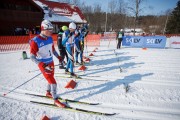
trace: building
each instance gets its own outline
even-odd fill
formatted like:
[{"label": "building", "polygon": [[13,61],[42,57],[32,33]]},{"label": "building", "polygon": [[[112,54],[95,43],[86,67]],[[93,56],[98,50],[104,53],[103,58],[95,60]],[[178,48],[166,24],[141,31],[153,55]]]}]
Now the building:
[{"label": "building", "polygon": [[55,0],[33,0],[36,4],[42,8],[44,12],[44,19],[46,19],[52,22],[54,26],[54,33],[57,33],[60,27],[64,25],[68,25],[71,22],[79,23],[80,24],[85,23],[87,22],[80,9],[76,6],[71,4],[63,3],[59,3],[59,1]]},{"label": "building", "polygon": [[0,35],[23,35],[28,34],[29,31],[39,26],[43,18],[44,14],[42,9],[36,4],[31,0],[1,0],[0,3]]},{"label": "building", "polygon": [[[129,34],[129,36],[133,36],[134,34],[134,28],[125,28],[124,30],[124,34],[128,36]],[[144,34],[145,32],[144,33],[143,29],[139,28],[135,28],[135,36],[140,36]]]},{"label": "building", "polygon": [[60,27],[64,25],[68,25],[71,22],[79,23],[79,24],[83,23],[87,23],[82,13],[78,7],[76,6],[65,3],[60,3],[55,0],[1,0],[0,3],[0,35],[28,35],[30,30],[33,33],[37,33],[37,35],[40,31],[40,24],[43,19],[45,19],[50,20],[53,24],[54,28],[53,33],[57,33]]}]

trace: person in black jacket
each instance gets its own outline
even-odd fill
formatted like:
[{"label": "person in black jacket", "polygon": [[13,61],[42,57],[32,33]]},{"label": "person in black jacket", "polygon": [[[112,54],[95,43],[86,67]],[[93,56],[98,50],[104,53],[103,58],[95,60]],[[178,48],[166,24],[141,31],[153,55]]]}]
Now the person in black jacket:
[{"label": "person in black jacket", "polygon": [[124,33],[122,28],[118,33],[117,31],[117,38],[118,40],[117,49],[120,49],[121,47],[121,43],[123,39]]},{"label": "person in black jacket", "polygon": [[66,51],[66,47],[62,45],[62,36],[64,32],[64,31],[68,30],[68,27],[66,26],[62,26],[60,29],[59,33],[58,34],[58,39],[57,43],[60,54],[61,58],[62,56],[63,61],[58,64],[60,64],[59,67],[61,69],[65,69],[65,66],[64,68],[65,65],[65,61],[64,63],[65,56],[67,61],[68,61],[68,56]]}]

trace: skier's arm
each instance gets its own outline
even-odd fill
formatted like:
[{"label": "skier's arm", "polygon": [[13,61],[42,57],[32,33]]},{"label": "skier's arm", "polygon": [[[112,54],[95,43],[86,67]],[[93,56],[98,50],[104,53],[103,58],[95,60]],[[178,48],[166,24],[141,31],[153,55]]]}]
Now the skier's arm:
[{"label": "skier's arm", "polygon": [[62,43],[63,47],[64,45],[73,34],[74,33],[69,33],[67,36],[64,32],[62,39]]},{"label": "skier's arm", "polygon": [[62,45],[64,46],[67,41],[68,41],[69,37],[65,35],[67,34],[63,33],[62,40]]},{"label": "skier's arm", "polygon": [[36,58],[38,50],[39,50],[38,47],[38,45],[32,40],[30,44],[30,59],[37,64],[40,69],[44,71],[44,69],[47,65],[44,63],[40,61]]},{"label": "skier's arm", "polygon": [[63,46],[62,43],[62,34],[58,34],[58,39],[57,43],[59,51],[60,49],[61,51]]},{"label": "skier's arm", "polygon": [[36,58],[38,50],[38,47],[36,43],[32,40],[30,44],[30,59],[37,64],[41,63],[40,62],[40,60],[39,62],[37,58]]},{"label": "skier's arm", "polygon": [[86,33],[85,34],[85,38],[87,36],[89,32],[88,29],[85,29]]},{"label": "skier's arm", "polygon": [[60,60],[61,62],[62,60],[61,55],[60,57],[54,47],[54,45],[53,43],[52,48],[53,53],[56,57],[56,58]]}]

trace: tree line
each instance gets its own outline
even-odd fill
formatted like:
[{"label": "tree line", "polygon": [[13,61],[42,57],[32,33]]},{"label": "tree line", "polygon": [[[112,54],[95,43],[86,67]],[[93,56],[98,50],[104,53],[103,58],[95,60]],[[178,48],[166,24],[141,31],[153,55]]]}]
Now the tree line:
[{"label": "tree line", "polygon": [[154,9],[152,8],[154,7],[148,6],[143,8],[142,5],[145,0],[111,0],[108,2],[108,6],[107,11],[102,10],[102,8],[100,4],[88,5],[84,2],[81,2],[81,0],[59,0],[59,2],[66,2],[72,4],[73,4],[79,7],[83,13],[88,23],[89,25],[90,23],[89,30],[92,32],[99,33],[104,32],[119,31],[120,29],[129,28],[142,28],[146,33],[151,34],[153,33],[158,34],[165,34],[172,33],[176,34],[180,33],[180,0],[177,2],[177,6],[172,10],[167,10],[166,12],[155,15],[142,15],[143,11],[150,10]]}]

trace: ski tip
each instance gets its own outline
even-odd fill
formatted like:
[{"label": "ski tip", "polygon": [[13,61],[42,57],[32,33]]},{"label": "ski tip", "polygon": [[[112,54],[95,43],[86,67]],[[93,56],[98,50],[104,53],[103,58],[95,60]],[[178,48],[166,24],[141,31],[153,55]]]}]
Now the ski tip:
[{"label": "ski tip", "polygon": [[100,103],[89,103],[89,105],[100,105]]},{"label": "ski tip", "polygon": [[115,113],[105,113],[104,115],[108,116],[115,115],[117,114]]}]

